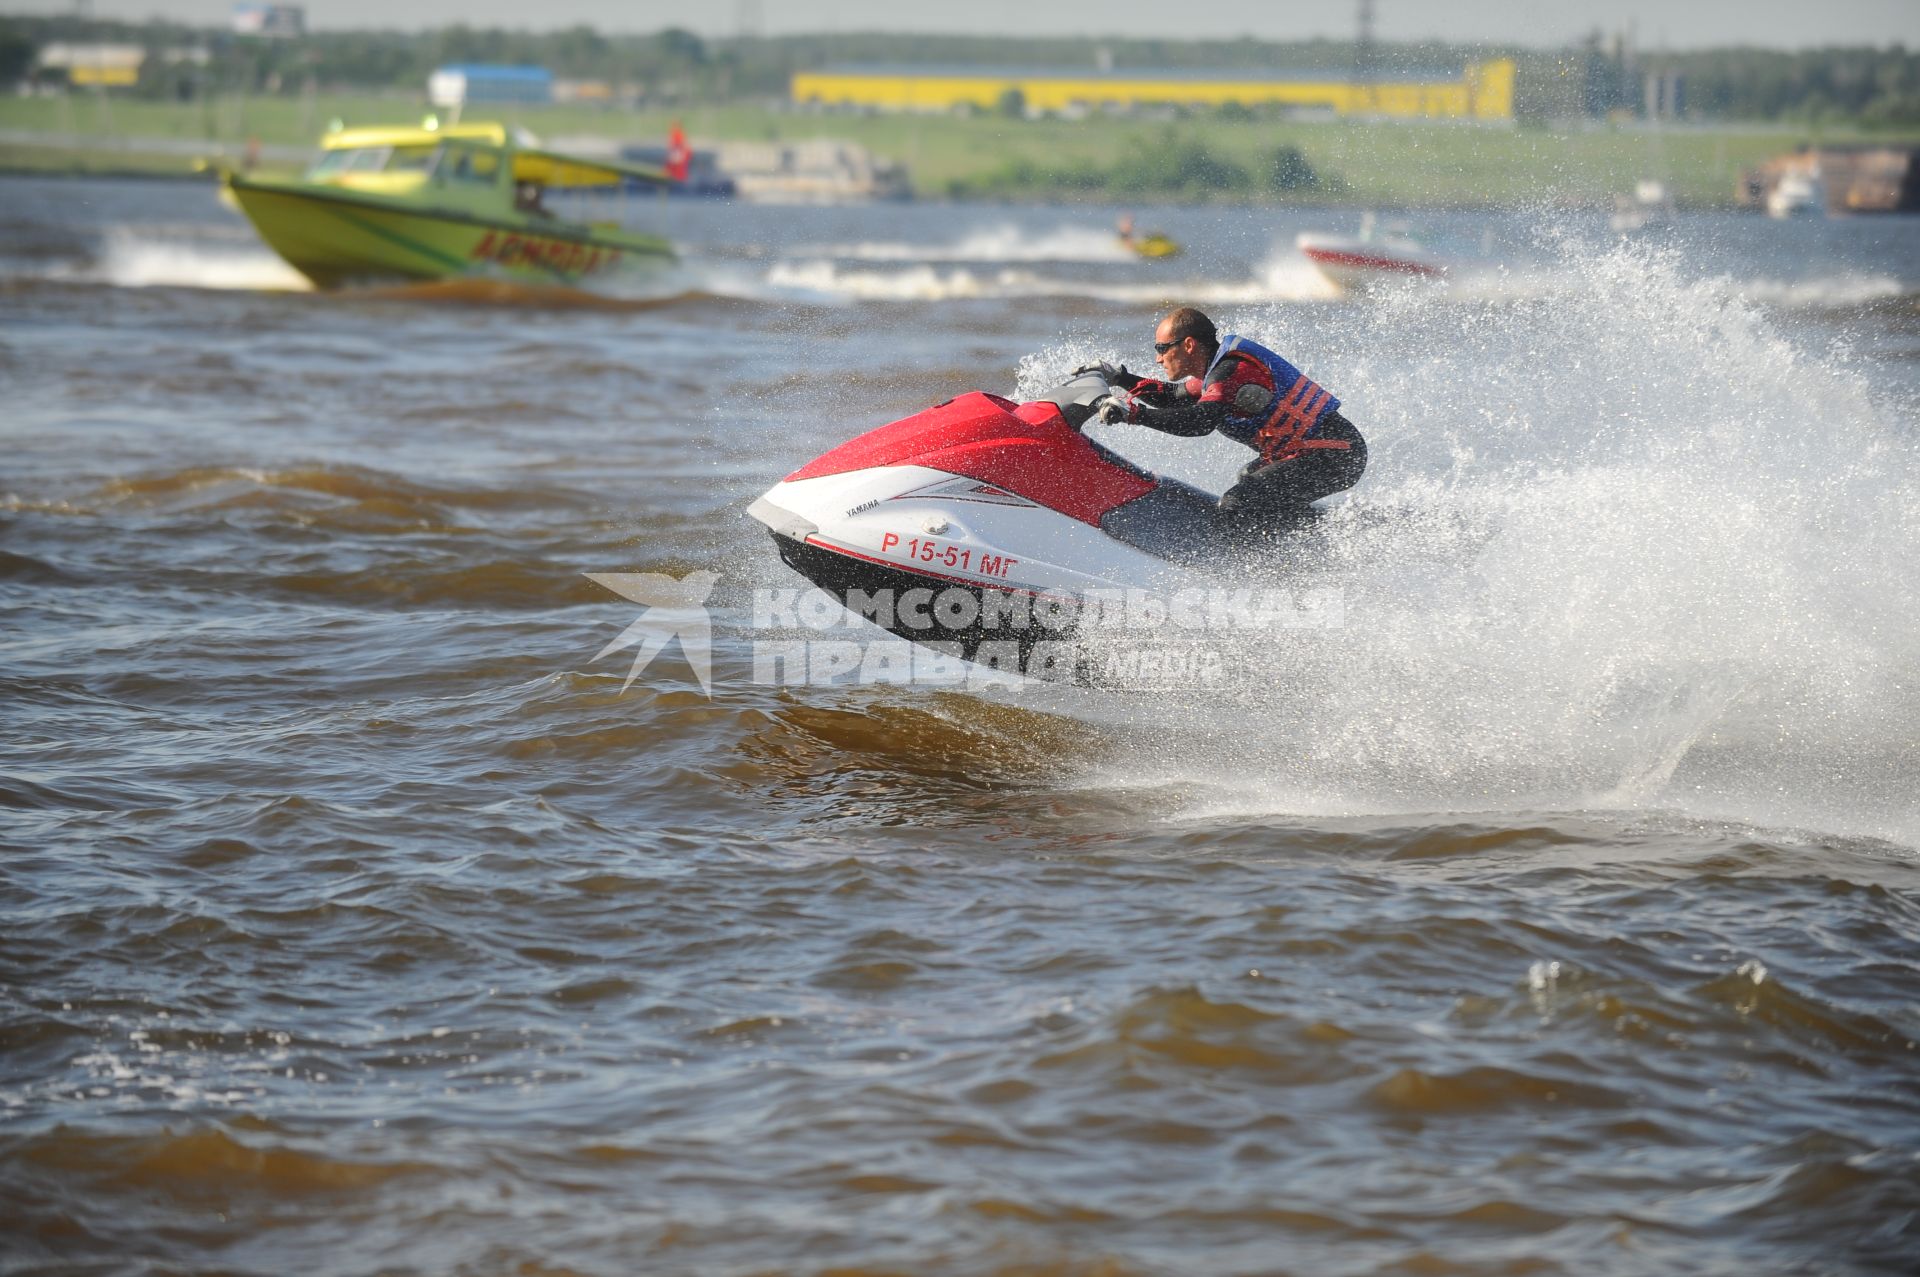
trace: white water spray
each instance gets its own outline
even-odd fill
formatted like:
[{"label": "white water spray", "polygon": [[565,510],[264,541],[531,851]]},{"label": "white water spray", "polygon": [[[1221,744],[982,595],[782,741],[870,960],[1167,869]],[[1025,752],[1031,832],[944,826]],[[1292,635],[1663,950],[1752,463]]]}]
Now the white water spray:
[{"label": "white water spray", "polygon": [[[1561,259],[1566,286],[1550,298],[1467,305],[1444,294],[1406,290],[1363,308],[1244,308],[1215,318],[1276,348],[1338,392],[1373,447],[1370,474],[1329,528],[1330,582],[1344,593],[1346,627],[1329,633],[1276,633],[1282,672],[1261,695],[1130,704],[1135,744],[1117,782],[1218,786],[1223,809],[1298,812],[1659,808],[1918,841],[1920,671],[1920,517],[1911,504],[1911,407],[1877,400],[1843,353],[1800,346],[1721,282],[1684,283],[1673,259],[1625,246],[1596,254],[1567,247]],[[1114,441],[1135,456],[1239,450],[1168,440],[1140,449],[1132,436]]]},{"label": "white water spray", "polygon": [[264,245],[249,241],[231,243],[157,237],[130,229],[114,229],[105,236],[98,261],[79,268],[63,266],[54,274],[122,287],[183,287],[244,290],[308,291],[312,284]]}]

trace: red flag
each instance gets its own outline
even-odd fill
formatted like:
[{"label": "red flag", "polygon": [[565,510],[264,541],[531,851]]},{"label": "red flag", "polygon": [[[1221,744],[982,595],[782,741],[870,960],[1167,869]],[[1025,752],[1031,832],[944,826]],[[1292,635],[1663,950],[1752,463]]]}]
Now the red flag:
[{"label": "red flag", "polygon": [[680,122],[676,120],[672,123],[664,170],[667,177],[676,182],[685,182],[689,173],[692,154]]}]

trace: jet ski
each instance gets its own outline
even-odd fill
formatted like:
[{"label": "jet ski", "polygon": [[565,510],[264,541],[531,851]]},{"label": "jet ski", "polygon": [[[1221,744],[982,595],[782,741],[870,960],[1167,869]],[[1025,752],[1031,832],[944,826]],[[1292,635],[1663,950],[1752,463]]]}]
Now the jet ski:
[{"label": "jet ski", "polygon": [[1139,467],[1081,432],[1111,387],[1098,372],[1086,372],[1028,403],[974,391],[861,435],[804,464],[755,501],[747,512],[769,529],[782,559],[802,576],[885,629],[919,643],[957,643],[970,659],[982,641],[1014,640],[1026,654],[1034,643],[1068,634],[1086,598],[1128,591],[1172,592],[1217,583],[1207,573],[1233,545],[1218,516],[1214,494]]},{"label": "jet ski", "polygon": [[1162,259],[1179,255],[1181,251],[1180,245],[1162,232],[1154,232],[1135,240],[1123,240],[1123,244],[1138,256],[1147,259]]}]

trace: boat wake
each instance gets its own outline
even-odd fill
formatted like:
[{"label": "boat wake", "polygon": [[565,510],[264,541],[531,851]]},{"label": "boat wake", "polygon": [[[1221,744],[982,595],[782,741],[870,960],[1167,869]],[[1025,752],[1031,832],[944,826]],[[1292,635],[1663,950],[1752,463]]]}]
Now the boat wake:
[{"label": "boat wake", "polygon": [[1725,276],[1720,282],[1728,291],[1768,306],[1783,309],[1839,310],[1856,308],[1911,295],[1911,289],[1891,275],[1848,273],[1842,275],[1802,280],[1763,279],[1740,281]]},{"label": "boat wake", "polygon": [[[1461,260],[1446,280],[1390,280],[1363,296],[1345,295],[1286,238],[1277,238],[1252,265],[1199,268],[1190,260],[1142,263],[1103,230],[1072,226],[1026,238],[1010,224],[970,232],[943,246],[884,240],[794,249],[755,265],[726,257],[724,246],[690,247],[687,259],[663,273],[584,287],[474,279],[353,289],[352,294],[430,303],[623,310],[720,300],[811,305],[1048,299],[1153,307],[1178,299],[1213,307],[1295,303],[1390,304],[1397,293],[1421,293],[1433,305],[1524,306],[1547,300],[1581,303],[1590,284],[1560,251],[1509,260]],[[184,288],[263,292],[308,292],[313,286],[241,226],[154,223],[108,227],[92,245],[76,244],[54,259],[0,263],[0,274],[127,288]],[[1845,311],[1913,297],[1914,285],[1888,273],[1844,271],[1804,278],[1719,276],[1695,281],[1699,290],[1781,311]]]},{"label": "boat wake", "polygon": [[[93,252],[33,269],[32,273],[45,280],[123,288],[182,288],[251,292],[314,292],[313,284],[245,230],[226,235],[203,225],[172,233],[160,228],[110,228]],[[552,309],[644,310],[725,296],[702,289],[700,274],[683,265],[639,279],[613,282],[597,289],[474,277],[415,283],[357,285],[338,290],[338,295],[422,303]]]},{"label": "boat wake", "polygon": [[1022,265],[977,266],[925,261],[894,267],[860,265],[824,258],[790,258],[775,262],[759,277],[745,276],[730,267],[715,268],[707,277],[713,290],[766,300],[791,300],[825,304],[856,302],[926,302],[984,299],[1084,299],[1121,305],[1158,305],[1175,296],[1200,304],[1220,304],[1333,300],[1340,292],[1297,253],[1277,250],[1246,277],[1235,279],[1166,273],[1156,266],[1139,267],[1130,254],[1120,260],[1138,267],[1118,279],[1111,274],[1077,277]]},{"label": "boat wake", "polygon": [[202,233],[189,237],[164,236],[151,230],[117,227],[106,232],[94,257],[57,262],[42,272],[44,278],[129,288],[170,287],[256,291],[310,291],[312,286],[304,277],[249,234],[232,237],[215,237]]},{"label": "boat wake", "polygon": [[794,255],[866,262],[910,262],[1025,263],[1070,262],[1119,263],[1138,260],[1111,229],[1069,226],[1034,233],[1011,224],[980,228],[949,244],[924,244],[895,241],[872,241],[802,248]]}]

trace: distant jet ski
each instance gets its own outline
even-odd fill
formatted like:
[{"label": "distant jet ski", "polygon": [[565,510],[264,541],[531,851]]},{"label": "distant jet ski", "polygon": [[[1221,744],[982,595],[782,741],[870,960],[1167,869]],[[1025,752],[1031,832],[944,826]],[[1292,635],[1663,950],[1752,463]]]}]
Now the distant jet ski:
[{"label": "distant jet ski", "polygon": [[[897,635],[921,643],[957,643],[968,657],[984,641],[1013,640],[1022,649],[1072,630],[1077,605],[1097,592],[1151,591],[1168,598],[1178,591],[1218,587],[1221,565],[1245,561],[1221,525],[1212,493],[1138,467],[1080,432],[1109,386],[1099,373],[1089,371],[1027,404],[976,391],[863,434],[802,466],[756,500],[747,512],[770,529],[782,560],[813,583]],[[921,603],[905,609],[898,604],[916,589]]]},{"label": "distant jet ski", "polygon": [[1180,245],[1164,232],[1155,230],[1142,235],[1136,235],[1132,215],[1122,213],[1117,225],[1117,234],[1121,246],[1129,252],[1146,259],[1159,259],[1178,255],[1181,250]]},{"label": "distant jet ski", "polygon": [[1181,252],[1180,245],[1164,233],[1154,232],[1137,239],[1123,240],[1123,244],[1140,257],[1150,259],[1157,259],[1175,256]]}]

